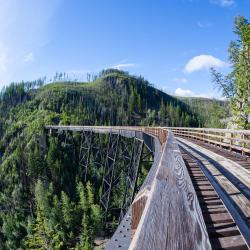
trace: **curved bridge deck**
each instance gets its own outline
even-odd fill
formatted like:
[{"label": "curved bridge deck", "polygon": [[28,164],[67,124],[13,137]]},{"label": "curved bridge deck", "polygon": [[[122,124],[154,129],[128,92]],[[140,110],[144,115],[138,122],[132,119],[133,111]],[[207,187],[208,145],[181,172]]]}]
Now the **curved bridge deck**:
[{"label": "curved bridge deck", "polygon": [[154,155],[153,164],[145,181],[106,247],[106,249],[192,249],[249,249],[250,241],[250,131],[240,131],[208,129],[173,128],[114,127],[81,127],[69,126],[65,127],[47,126],[46,129],[77,130],[92,130],[98,133],[120,133],[126,136],[137,136],[151,144]]},{"label": "curved bridge deck", "polygon": [[198,197],[209,236],[212,249],[249,249],[250,241],[250,168],[249,145],[249,131],[240,131],[208,129],[173,128],[175,134],[184,160],[190,175]]},{"label": "curved bridge deck", "polygon": [[185,163],[187,167],[198,197],[209,235],[212,249],[248,249],[245,240],[250,243],[250,198],[249,194],[250,180],[250,172],[234,162],[225,158],[218,154],[213,154],[207,149],[197,147],[197,145],[186,140],[180,139],[178,141]]}]

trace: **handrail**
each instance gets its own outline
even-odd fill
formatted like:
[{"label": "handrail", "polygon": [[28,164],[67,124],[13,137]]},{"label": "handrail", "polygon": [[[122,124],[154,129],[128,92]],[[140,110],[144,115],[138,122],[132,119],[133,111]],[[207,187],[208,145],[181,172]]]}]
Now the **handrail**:
[{"label": "handrail", "polygon": [[150,127],[130,126],[84,126],[64,125],[46,125],[45,128],[48,129],[61,129],[65,130],[68,128],[70,128],[70,130],[76,130],[89,129],[93,130],[93,129],[102,131],[105,130],[109,130],[107,131],[113,130],[136,131],[144,132],[152,135],[158,137],[159,140],[162,146],[165,142],[167,137],[167,130],[160,127]]},{"label": "handrail", "polygon": [[250,130],[237,130],[221,129],[191,128],[187,128],[174,127],[170,128],[165,128],[170,130],[175,134],[173,135],[189,138],[198,140],[218,146],[225,148],[231,151],[234,151],[241,152],[242,155],[249,154],[250,152]]},{"label": "handrail", "polygon": [[[203,218],[196,194],[184,163],[176,141],[172,133],[170,132],[163,150],[161,158],[157,172],[151,188],[146,187],[147,191],[141,191],[134,200],[132,211],[136,216],[135,220],[138,221],[138,212],[133,210],[139,208],[142,212],[138,226],[135,230],[135,234],[129,248],[130,250],[139,249],[166,249],[170,250],[199,249],[211,249],[211,247]],[[142,206],[140,203],[140,198],[142,201]],[[132,220],[132,226],[134,224]],[[144,205],[142,210],[143,203]]]},{"label": "handrail", "polygon": [[202,131],[219,132],[236,133],[240,134],[244,133],[242,134],[250,135],[250,130],[243,130],[229,129],[213,128],[200,128],[184,127],[161,127],[163,128],[172,130],[173,129],[186,129],[196,131],[194,130],[198,131]]}]

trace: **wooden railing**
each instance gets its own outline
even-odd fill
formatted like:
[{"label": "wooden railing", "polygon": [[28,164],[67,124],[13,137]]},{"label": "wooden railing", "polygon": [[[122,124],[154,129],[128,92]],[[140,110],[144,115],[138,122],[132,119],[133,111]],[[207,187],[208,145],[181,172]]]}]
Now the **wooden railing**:
[{"label": "wooden railing", "polygon": [[189,138],[198,140],[215,145],[222,147],[231,151],[235,151],[239,152],[243,155],[248,154],[250,154],[250,130],[235,130],[223,129],[189,128],[165,128],[170,130],[177,136]]},{"label": "wooden railing", "polygon": [[167,130],[159,127],[144,127],[143,130],[146,133],[151,134],[157,137],[158,137],[159,140],[162,145],[164,144],[167,138]]},{"label": "wooden railing", "polygon": [[151,186],[147,186],[138,193],[132,205],[132,224],[131,226],[133,239],[130,245],[129,249],[166,249],[170,250],[203,249],[211,249],[210,243],[196,194],[184,163],[176,141],[172,133],[170,132],[164,147],[156,175]]},{"label": "wooden railing", "polygon": [[127,131],[137,131],[144,132],[151,135],[158,137],[159,140],[162,146],[165,142],[167,137],[167,130],[163,128],[159,127],[150,127],[130,126],[83,126],[63,125],[54,125],[56,126],[50,125],[46,125],[45,128],[48,129],[60,129],[67,130],[67,129],[71,130],[75,130],[92,129],[103,131],[107,130],[108,131],[114,130],[122,131],[120,130]]}]

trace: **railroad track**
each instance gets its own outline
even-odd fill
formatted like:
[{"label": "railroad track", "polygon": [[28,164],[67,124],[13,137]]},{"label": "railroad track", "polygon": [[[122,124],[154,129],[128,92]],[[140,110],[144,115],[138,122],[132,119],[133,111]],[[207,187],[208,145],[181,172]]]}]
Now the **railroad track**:
[{"label": "railroad track", "polygon": [[[188,146],[183,141],[179,141],[179,145],[181,150],[182,156],[186,165],[193,184],[197,195],[204,219],[207,229],[212,249],[223,249],[227,250],[238,249],[240,250],[249,249],[250,241],[250,200],[247,192],[244,192],[244,188],[249,189],[249,186],[245,186],[238,178],[230,178],[230,174],[226,177],[223,172],[223,167],[219,167],[203,155],[198,153],[195,149]],[[231,160],[237,160],[238,158],[232,155]],[[221,150],[215,152],[220,154]],[[242,162],[242,157],[238,159]],[[223,156],[229,156],[222,153]]]},{"label": "railroad track", "polygon": [[230,152],[229,150],[222,148],[224,147],[217,146],[200,141],[200,140],[188,138],[188,141],[190,141],[202,147],[220,155],[237,163],[240,165],[244,168],[250,171],[250,156],[248,155],[242,155],[233,151]]}]

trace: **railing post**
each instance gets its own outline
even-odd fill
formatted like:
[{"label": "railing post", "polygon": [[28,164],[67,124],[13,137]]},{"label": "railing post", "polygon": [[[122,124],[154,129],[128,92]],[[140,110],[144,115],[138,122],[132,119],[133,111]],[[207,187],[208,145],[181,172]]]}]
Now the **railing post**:
[{"label": "railing post", "polygon": [[133,238],[135,232],[137,228],[144,210],[146,203],[147,202],[150,190],[150,186],[146,186],[145,188],[138,193],[134,200],[132,204],[132,213],[131,230],[131,237]]},{"label": "railing post", "polygon": [[230,151],[232,151],[232,133],[230,131]]},{"label": "railing post", "polygon": [[243,157],[245,155],[245,151],[244,150],[246,146],[245,139],[245,135],[246,134],[242,133],[242,138],[241,138],[243,142],[242,143],[241,147],[242,149],[242,150],[241,152]]}]

